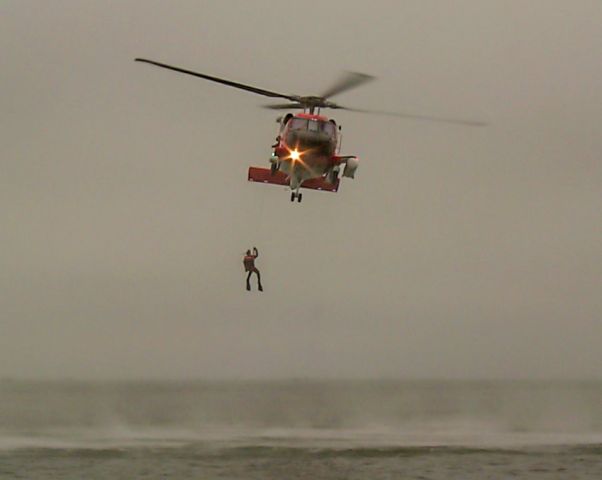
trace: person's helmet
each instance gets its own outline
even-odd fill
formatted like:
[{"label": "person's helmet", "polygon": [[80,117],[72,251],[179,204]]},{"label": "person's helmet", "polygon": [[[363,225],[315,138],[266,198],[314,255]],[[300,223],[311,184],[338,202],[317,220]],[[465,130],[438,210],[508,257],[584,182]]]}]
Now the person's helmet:
[{"label": "person's helmet", "polygon": [[246,254],[249,255],[251,255],[251,250],[247,250]]}]

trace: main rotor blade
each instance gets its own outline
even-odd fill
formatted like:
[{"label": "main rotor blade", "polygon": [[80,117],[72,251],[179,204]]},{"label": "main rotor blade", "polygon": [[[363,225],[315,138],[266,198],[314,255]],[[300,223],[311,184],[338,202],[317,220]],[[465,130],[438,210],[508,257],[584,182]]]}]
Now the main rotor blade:
[{"label": "main rotor blade", "polygon": [[297,101],[298,97],[292,95],[288,95],[270,91],[247,85],[212,76],[192,71],[142,58],[136,58],[135,61],[147,63],[182,73],[198,77],[232,87],[252,92],[253,93],[275,98],[284,98],[293,101]]},{"label": "main rotor blade", "polygon": [[264,105],[263,108],[275,110],[284,110],[299,109],[303,109],[304,107],[301,103],[295,102],[294,103],[280,104],[278,104]]},{"label": "main rotor blade", "polygon": [[346,72],[333,86],[320,96],[325,99],[356,87],[362,84],[374,79],[374,77],[366,74],[355,72]]},{"label": "main rotor blade", "polygon": [[374,110],[351,108],[345,107],[337,105],[338,106],[332,108],[355,112],[391,116],[416,120],[434,122],[443,123],[458,124],[470,126],[487,126],[486,122],[476,120],[451,118],[422,115],[396,112]]}]

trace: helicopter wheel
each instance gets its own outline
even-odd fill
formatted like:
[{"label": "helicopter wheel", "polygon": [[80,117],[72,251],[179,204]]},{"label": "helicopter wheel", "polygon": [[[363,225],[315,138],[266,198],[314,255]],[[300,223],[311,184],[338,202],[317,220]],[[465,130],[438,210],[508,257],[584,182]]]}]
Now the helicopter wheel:
[{"label": "helicopter wheel", "polygon": [[291,193],[290,201],[293,202],[294,202],[294,201],[296,197],[296,193],[294,192]]},{"label": "helicopter wheel", "polygon": [[297,195],[297,199],[298,203],[301,203],[302,199],[302,193],[298,193]]}]

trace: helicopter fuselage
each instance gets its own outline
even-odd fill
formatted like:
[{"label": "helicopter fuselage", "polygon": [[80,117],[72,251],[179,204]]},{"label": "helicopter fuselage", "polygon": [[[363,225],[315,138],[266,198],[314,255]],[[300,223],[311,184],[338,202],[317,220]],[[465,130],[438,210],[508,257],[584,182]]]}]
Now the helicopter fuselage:
[{"label": "helicopter fuselage", "polygon": [[301,202],[302,195],[298,189],[303,188],[334,192],[338,191],[340,167],[344,164],[343,176],[353,178],[359,163],[355,156],[342,156],[338,154],[340,147],[340,130],[335,121],[326,117],[309,113],[301,113],[294,115],[290,113],[276,121],[280,124],[277,138],[270,158],[271,168],[250,167],[248,177],[249,181],[289,186],[292,191],[291,196],[291,201],[297,200]]},{"label": "helicopter fuselage", "polygon": [[329,177],[333,185],[338,177],[338,167],[340,163],[336,154],[339,146],[339,137],[336,122],[323,116],[305,113],[300,113],[295,115],[289,114],[280,120],[280,128],[273,154],[270,161],[278,167],[272,169],[281,171],[287,175],[291,189],[297,192],[306,180]]}]

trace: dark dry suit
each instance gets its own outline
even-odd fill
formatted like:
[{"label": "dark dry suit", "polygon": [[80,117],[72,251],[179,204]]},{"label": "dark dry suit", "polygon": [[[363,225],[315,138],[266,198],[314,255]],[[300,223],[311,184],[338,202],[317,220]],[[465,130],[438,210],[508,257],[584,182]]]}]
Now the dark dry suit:
[{"label": "dark dry suit", "polygon": [[263,291],[260,274],[259,270],[255,266],[254,262],[258,255],[258,250],[253,246],[253,255],[249,249],[243,260],[244,267],[246,272],[248,272],[246,283],[246,288],[249,292],[251,290],[250,281],[251,275],[255,272],[257,276],[258,286],[259,291]]}]

